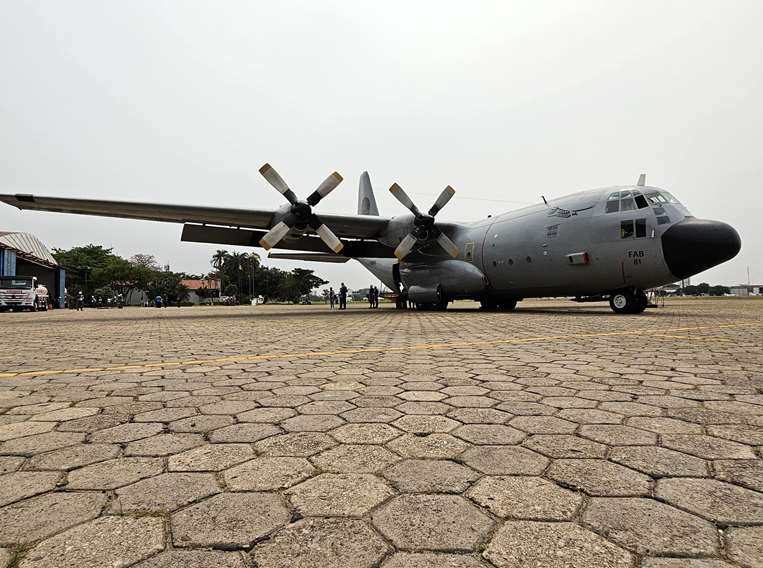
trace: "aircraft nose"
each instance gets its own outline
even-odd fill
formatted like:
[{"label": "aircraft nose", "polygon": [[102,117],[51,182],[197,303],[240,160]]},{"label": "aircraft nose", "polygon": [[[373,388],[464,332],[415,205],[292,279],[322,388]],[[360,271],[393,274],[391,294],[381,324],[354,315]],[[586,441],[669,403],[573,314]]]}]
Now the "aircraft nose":
[{"label": "aircraft nose", "polygon": [[733,258],[741,248],[741,239],[736,230],[728,224],[718,221],[695,219],[684,219],[669,228],[662,236],[663,253],[670,272],[677,278],[682,279],[688,277]]}]

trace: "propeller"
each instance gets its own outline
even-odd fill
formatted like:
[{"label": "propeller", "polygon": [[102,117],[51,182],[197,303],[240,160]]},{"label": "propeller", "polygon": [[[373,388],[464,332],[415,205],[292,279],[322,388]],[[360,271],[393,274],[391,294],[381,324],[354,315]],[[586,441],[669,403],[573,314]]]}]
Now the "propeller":
[{"label": "propeller", "polygon": [[448,203],[456,191],[450,186],[446,187],[426,214],[422,213],[416,206],[399,184],[395,183],[390,187],[390,191],[400,203],[414,214],[414,229],[405,236],[394,251],[395,256],[402,261],[418,243],[435,240],[446,253],[455,258],[459,255],[460,251],[458,246],[435,225],[435,215]]},{"label": "propeller", "polygon": [[269,231],[258,243],[268,251],[282,240],[291,229],[296,228],[302,231],[309,226],[334,253],[339,253],[344,246],[340,239],[320,219],[317,215],[312,212],[312,208],[337,187],[343,178],[339,173],[335,172],[329,175],[305,201],[300,201],[296,195],[273,167],[266,163],[259,170],[265,179],[280,193],[288,200],[291,206],[286,216]]}]

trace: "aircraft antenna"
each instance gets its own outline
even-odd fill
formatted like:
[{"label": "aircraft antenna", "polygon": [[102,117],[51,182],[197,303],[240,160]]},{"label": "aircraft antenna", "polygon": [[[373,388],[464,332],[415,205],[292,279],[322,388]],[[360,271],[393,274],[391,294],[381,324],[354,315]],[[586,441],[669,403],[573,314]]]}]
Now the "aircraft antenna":
[{"label": "aircraft antenna", "polygon": [[541,197],[545,205],[548,206],[548,203],[545,197],[546,196],[541,195]]}]

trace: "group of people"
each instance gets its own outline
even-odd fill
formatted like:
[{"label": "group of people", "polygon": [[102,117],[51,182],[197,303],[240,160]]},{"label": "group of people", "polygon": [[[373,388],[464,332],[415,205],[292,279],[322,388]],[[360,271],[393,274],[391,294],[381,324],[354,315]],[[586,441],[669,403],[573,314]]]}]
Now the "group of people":
[{"label": "group of people", "polygon": [[347,309],[347,299],[348,289],[342,281],[339,291],[338,295],[331,286],[329,289],[329,300],[331,309],[334,309],[337,303],[339,304],[339,310]]},{"label": "group of people", "polygon": [[371,285],[369,289],[368,296],[367,296],[369,303],[369,308],[379,308],[379,297],[380,293],[378,288],[372,285]]}]

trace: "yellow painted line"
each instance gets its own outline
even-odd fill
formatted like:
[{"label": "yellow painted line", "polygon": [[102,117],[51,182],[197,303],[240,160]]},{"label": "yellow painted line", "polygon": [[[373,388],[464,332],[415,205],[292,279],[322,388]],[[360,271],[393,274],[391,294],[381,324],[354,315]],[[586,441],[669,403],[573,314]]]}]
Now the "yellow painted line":
[{"label": "yellow painted line", "polygon": [[55,370],[57,369],[0,373],[0,378],[35,376],[148,369],[179,366],[201,365],[219,363],[232,363],[284,359],[290,359],[371,353],[384,353],[423,350],[443,350],[494,345],[524,344],[546,341],[622,336],[643,336],[695,340],[700,339],[728,340],[714,336],[701,336],[671,335],[667,332],[680,332],[724,329],[742,327],[759,327],[763,324],[753,323],[735,323],[729,324],[660,329],[647,328],[618,331],[583,334],[538,336],[462,342],[418,344],[408,346],[368,348],[361,347],[328,351],[312,351],[292,353],[278,353],[254,355],[235,355],[205,359],[161,361],[119,366]]}]

